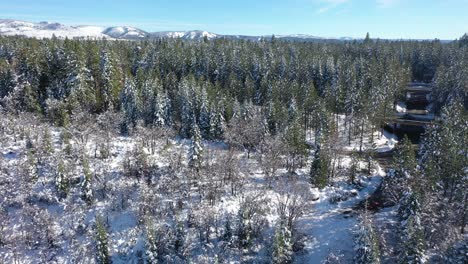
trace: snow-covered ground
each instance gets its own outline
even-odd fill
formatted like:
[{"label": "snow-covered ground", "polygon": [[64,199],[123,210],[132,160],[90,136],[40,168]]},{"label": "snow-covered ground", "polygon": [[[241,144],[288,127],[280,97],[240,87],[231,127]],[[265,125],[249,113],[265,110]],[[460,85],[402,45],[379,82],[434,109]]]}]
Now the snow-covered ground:
[{"label": "snow-covered ground", "polygon": [[[346,263],[352,263],[354,254],[354,232],[358,222],[353,207],[370,196],[378,187],[382,179],[386,175],[379,165],[370,177],[362,176],[360,178],[362,187],[358,188],[350,185],[345,182],[339,182],[337,187],[327,187],[319,192],[320,199],[313,203],[312,209],[300,220],[299,224],[301,231],[308,235],[310,239],[306,242],[305,254],[297,258],[296,263],[319,263],[326,259],[331,253],[338,257]],[[348,193],[351,197],[347,200],[331,204],[330,199],[338,193]]]},{"label": "snow-covered ground", "polygon": [[[304,213],[297,221],[297,230],[305,236],[305,249],[296,256],[295,263],[320,263],[331,253],[339,255],[347,262],[353,259],[353,232],[358,222],[352,208],[375,191],[386,173],[376,163],[370,176],[362,174],[358,176],[358,185],[349,184],[346,172],[351,160],[346,151],[340,155],[338,167],[341,172],[333,180],[333,185],[320,190],[311,187],[308,183],[309,164],[298,170],[295,176],[286,176],[285,168],[278,171],[279,178],[269,187],[255,156],[249,159],[243,151],[236,151],[235,155],[239,160],[238,167],[242,192],[234,195],[227,191],[212,205],[200,197],[200,190],[193,187],[175,186],[170,177],[188,177],[183,174],[158,178],[150,188],[144,181],[122,175],[122,164],[138,149],[143,150],[151,164],[155,165],[157,169],[166,170],[179,161],[186,165],[191,140],[157,138],[154,154],[147,146],[142,145],[140,136],[124,137],[111,134],[109,158],[101,158],[97,147],[104,137],[98,133],[90,133],[85,148],[89,160],[91,173],[96,177],[94,182],[95,202],[90,206],[81,200],[79,187],[72,187],[66,199],[59,199],[56,193],[54,167],[64,148],[63,139],[64,129],[50,127],[54,152],[44,156],[37,181],[30,181],[27,175],[21,176],[15,168],[20,168],[29,162],[25,136],[18,133],[18,129],[7,130],[6,135],[0,142],[0,165],[3,164],[2,183],[11,187],[0,199],[2,207],[7,208],[7,219],[3,233],[8,245],[0,249],[0,260],[10,263],[18,260],[22,263],[35,263],[44,258],[60,263],[75,262],[93,262],[93,227],[96,216],[103,216],[108,224],[110,252],[115,263],[125,263],[136,261],[134,252],[143,252],[145,232],[140,223],[141,207],[149,199],[158,204],[157,208],[171,211],[178,200],[183,200],[182,211],[177,213],[179,220],[187,220],[190,214],[202,218],[211,215],[224,219],[227,215],[234,219],[242,203],[250,199],[264,209],[266,224],[265,233],[272,235],[278,218],[278,202],[293,188],[305,188],[308,193]],[[54,243],[57,250],[25,245],[15,241],[24,241],[24,231],[36,223],[44,223],[55,238]],[[218,249],[216,244],[200,245],[196,232],[186,238],[190,245],[194,262],[212,261]],[[373,148],[381,151],[393,148],[395,141],[393,135],[376,133],[374,145],[369,143],[370,137],[365,136],[363,142],[366,149]],[[206,156],[217,157],[228,151],[223,142],[204,142]],[[266,245],[251,249],[250,261],[257,261],[266,257],[269,249]],[[42,144],[42,132],[48,125],[40,123],[30,132],[35,146]],[[359,145],[355,139],[349,146],[344,135],[345,129],[341,129],[339,146],[348,151],[357,150]],[[78,160],[66,159],[66,163],[71,167],[70,175],[82,177],[82,170],[77,164]],[[24,127],[21,120],[9,120],[5,127]],[[158,226],[171,225],[173,220],[165,216],[157,221]],[[240,264],[241,259],[233,253],[228,261]],[[70,143],[78,151],[78,137],[73,137]],[[364,163],[359,163],[360,169],[365,167]],[[201,182],[211,180],[205,177]],[[26,212],[37,212],[32,215]]]}]

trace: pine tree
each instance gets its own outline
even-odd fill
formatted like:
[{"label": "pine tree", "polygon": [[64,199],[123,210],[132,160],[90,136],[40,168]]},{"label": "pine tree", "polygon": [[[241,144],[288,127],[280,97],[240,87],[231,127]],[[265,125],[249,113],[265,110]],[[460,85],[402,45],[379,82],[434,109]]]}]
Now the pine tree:
[{"label": "pine tree", "polygon": [[226,126],[224,117],[223,110],[218,108],[218,109],[213,108],[211,112],[211,116],[210,118],[211,122],[210,133],[210,137],[213,139],[223,139],[224,134],[226,130]]},{"label": "pine tree", "polygon": [[179,254],[182,253],[184,247],[185,241],[185,231],[184,224],[181,222],[177,222],[176,226],[175,227],[175,234],[174,247],[175,253]]},{"label": "pine tree", "polygon": [[197,125],[195,124],[193,128],[192,137],[192,144],[190,149],[189,158],[189,167],[194,168],[198,174],[199,171],[202,163],[203,147],[201,139],[200,131]]},{"label": "pine tree", "polygon": [[0,62],[0,68],[3,68],[0,72],[0,87],[2,87],[2,89],[0,89],[0,99],[1,99],[7,96],[13,91],[17,84],[16,79],[16,77],[14,73],[10,67],[7,67],[10,65],[4,65]]},{"label": "pine tree", "polygon": [[409,190],[403,197],[398,208],[398,217],[401,222],[400,239],[401,248],[399,257],[400,263],[424,263],[424,237],[423,228],[421,224],[421,207],[418,194]]},{"label": "pine tree", "polygon": [[61,158],[60,160],[57,167],[57,172],[55,182],[56,187],[59,194],[59,196],[64,197],[68,194],[69,186],[69,182],[66,174],[66,170],[64,161]]},{"label": "pine tree", "polygon": [[146,241],[146,252],[145,250],[146,258],[146,262],[150,264],[157,264],[158,262],[158,250],[156,233],[154,229],[150,227],[148,227],[146,231],[146,236],[147,234]]},{"label": "pine tree", "polygon": [[[305,132],[299,121],[298,117],[292,117],[296,119],[291,121],[288,127],[285,132],[285,140],[288,147],[288,171],[291,173],[295,173],[296,168],[301,166],[304,158],[307,154],[307,146],[305,142]],[[296,116],[296,113],[293,115]]]},{"label": "pine tree", "polygon": [[33,182],[37,181],[39,174],[38,162],[36,157],[32,150],[28,150],[27,156],[26,167],[26,172]]},{"label": "pine tree", "polygon": [[231,221],[229,215],[228,215],[225,222],[224,229],[223,240],[229,243],[230,243],[233,235],[233,231],[231,225]]},{"label": "pine tree", "polygon": [[395,151],[394,160],[394,166],[399,177],[409,178],[414,174],[416,167],[417,162],[416,161],[416,157],[411,142],[405,134],[402,142],[398,145]]},{"label": "pine tree", "polygon": [[171,99],[168,94],[166,90],[162,95],[162,104],[164,107],[164,122],[167,127],[172,127],[174,122],[173,119],[173,111],[174,111]]},{"label": "pine tree", "polygon": [[196,122],[195,116],[194,109],[191,98],[189,82],[186,80],[182,80],[179,86],[179,94],[181,109],[181,136],[188,138],[192,136],[191,131],[192,133],[192,128]]},{"label": "pine tree", "polygon": [[411,143],[409,139],[405,136],[402,142],[399,143],[396,148],[395,153],[393,156],[393,169],[390,170],[388,176],[384,179],[383,186],[384,193],[391,202],[396,203],[400,200],[405,191],[408,187],[413,182],[417,185],[423,182],[416,182],[415,177],[417,172],[416,167],[416,160],[414,151]]},{"label": "pine tree", "polygon": [[310,181],[311,183],[319,188],[323,188],[327,185],[328,181],[329,163],[327,156],[325,154],[322,150],[318,149],[319,150],[316,150],[314,155],[314,159],[311,165],[310,174]]},{"label": "pine tree", "polygon": [[277,264],[285,264],[292,263],[293,259],[292,236],[285,219],[281,219],[276,229],[273,244],[272,263]]},{"label": "pine tree", "polygon": [[198,122],[201,134],[204,139],[209,139],[210,137],[211,119],[210,121],[211,115],[208,100],[207,93],[205,87],[201,88],[201,92],[199,100],[199,115]]},{"label": "pine tree", "polygon": [[246,225],[245,213],[246,213],[244,208],[243,207],[239,207],[237,214],[236,225],[236,229],[237,243],[239,247],[240,248],[244,248],[248,246],[251,242],[251,236],[249,228],[247,224]]},{"label": "pine tree", "polygon": [[355,243],[355,263],[360,264],[376,264],[380,263],[380,256],[379,250],[378,239],[376,235],[371,222],[368,217],[367,212],[361,217],[359,227],[356,234]]},{"label": "pine tree", "polygon": [[110,253],[109,255],[108,240],[108,236],[106,228],[103,221],[102,221],[100,217],[96,217],[95,230],[95,234],[96,256],[96,262],[99,264],[108,264],[112,263]]},{"label": "pine tree", "polygon": [[[158,111],[156,109],[158,102],[155,92],[158,91],[160,87],[156,81],[145,80],[141,80],[137,77],[137,87],[140,87],[140,100],[139,98],[141,108],[139,110],[141,117],[144,121],[146,125],[152,125],[155,121],[155,115]],[[143,75],[143,73],[140,74],[141,71],[139,69],[137,76]],[[139,77],[142,78],[144,77]]]},{"label": "pine tree", "polygon": [[116,106],[115,105],[115,98],[119,95],[120,89],[119,79],[117,74],[117,70],[114,65],[110,52],[105,48],[101,51],[100,58],[99,68],[100,74],[100,108],[103,112]]},{"label": "pine tree", "polygon": [[83,157],[82,164],[83,176],[80,184],[81,190],[81,196],[83,200],[90,204],[92,203],[93,195],[91,184],[92,184],[92,175],[91,171],[89,167],[89,163],[87,159]]},{"label": "pine tree", "polygon": [[44,155],[46,155],[50,154],[54,152],[54,149],[52,141],[52,137],[50,131],[48,127],[44,128],[42,139],[42,144],[41,149]]},{"label": "pine tree", "polygon": [[154,124],[159,127],[164,127],[162,126],[166,125],[165,112],[165,102],[162,97],[158,95],[156,98],[154,109]]},{"label": "pine tree", "polygon": [[132,124],[133,127],[135,127],[138,119],[139,117],[139,105],[137,93],[136,88],[134,83],[132,79],[127,79],[125,83],[125,86],[121,94],[121,98],[122,108],[124,115],[125,122],[128,124]]}]

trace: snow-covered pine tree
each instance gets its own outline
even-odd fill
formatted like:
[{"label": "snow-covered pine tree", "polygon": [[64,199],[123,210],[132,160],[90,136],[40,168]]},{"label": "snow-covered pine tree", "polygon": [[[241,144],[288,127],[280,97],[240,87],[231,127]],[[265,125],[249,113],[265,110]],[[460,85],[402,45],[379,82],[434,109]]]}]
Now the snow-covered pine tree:
[{"label": "snow-covered pine tree", "polygon": [[193,104],[192,103],[189,81],[184,79],[180,82],[179,87],[179,97],[181,108],[181,128],[180,130],[181,136],[188,138],[192,136],[191,131],[192,133],[192,128],[196,122]]},{"label": "snow-covered pine tree", "polygon": [[[3,70],[0,70],[0,87],[2,87],[2,89],[0,89],[0,99],[2,99],[7,96],[13,91],[17,84],[16,78],[14,71],[10,68],[8,63],[6,62],[0,62],[0,68]],[[3,66],[3,63],[7,64]]]},{"label": "snow-covered pine tree", "polygon": [[104,221],[100,217],[96,217],[95,224],[95,236],[96,258],[96,262],[99,264],[108,264],[112,263],[110,253],[109,255],[108,240],[108,234],[105,225]]},{"label": "snow-covered pine tree", "polygon": [[81,190],[81,196],[84,201],[86,201],[86,203],[90,204],[92,203],[93,195],[91,184],[92,179],[92,175],[91,171],[89,167],[89,163],[87,158],[83,158],[82,161],[82,167],[83,173],[82,180],[80,184]]},{"label": "snow-covered pine tree", "polygon": [[355,263],[360,264],[376,264],[380,263],[380,257],[378,241],[374,230],[371,222],[366,212],[360,219],[358,228],[355,239],[355,255],[354,259]]},{"label": "snow-covered pine tree", "polygon": [[237,240],[237,244],[240,250],[241,249],[247,247],[251,242],[250,230],[246,223],[245,214],[246,213],[244,208],[243,207],[239,207],[237,214],[236,224],[236,228],[235,232]]},{"label": "snow-covered pine tree", "polygon": [[37,181],[37,180],[39,176],[38,162],[36,157],[33,151],[30,148],[27,153],[27,158],[25,166],[26,166],[24,174],[28,174],[24,176],[29,176],[29,177],[33,182]]},{"label": "snow-covered pine tree", "polygon": [[416,171],[416,160],[414,151],[412,147],[411,141],[405,136],[403,140],[397,146],[395,152],[393,162],[393,169],[390,170],[388,176],[384,180],[382,184],[384,193],[387,198],[393,203],[397,203],[401,198],[404,192],[407,188],[410,183],[412,178],[414,178]]},{"label": "snow-covered pine tree", "polygon": [[66,72],[67,74],[64,83],[65,94],[68,95],[67,102],[73,112],[79,111],[78,106],[82,106],[85,110],[90,111],[96,110],[96,94],[94,88],[94,79],[89,68],[87,68],[82,47],[76,51],[70,51],[66,56]]},{"label": "snow-covered pine tree", "polygon": [[396,169],[396,173],[398,173],[399,177],[408,178],[412,177],[414,172],[416,168],[416,163],[417,165],[415,153],[413,149],[412,144],[408,137],[407,138],[406,134],[401,143],[397,146],[396,151],[394,157],[394,166]]},{"label": "snow-covered pine tree", "polygon": [[303,160],[307,154],[307,146],[305,142],[305,131],[296,115],[298,114],[296,113],[293,114],[294,119],[290,121],[289,125],[285,132],[284,139],[287,145],[288,149],[288,157],[287,168],[289,173],[295,173],[296,168],[301,167],[304,162]]},{"label": "snow-covered pine tree", "polygon": [[162,127],[166,125],[165,122],[165,100],[159,95],[156,96],[156,97],[154,109],[154,124],[159,127]]},{"label": "snow-covered pine tree", "polygon": [[115,70],[108,50],[105,47],[101,52],[100,57],[99,55],[100,60],[99,64],[100,76],[100,97],[101,110],[105,111],[113,107],[113,94],[116,89],[115,84],[116,86],[115,74]]},{"label": "snow-covered pine tree", "polygon": [[164,108],[164,112],[163,110],[164,116],[164,121],[166,126],[168,127],[172,127],[174,123],[173,118],[173,112],[174,110],[172,104],[171,99],[169,96],[167,91],[164,91],[162,94],[162,100]]},{"label": "snow-covered pine tree", "polygon": [[226,125],[224,115],[224,110],[219,106],[216,108],[213,107],[211,111],[210,124],[211,125],[210,130],[210,134],[212,139],[223,139],[224,134],[226,130]]},{"label": "snow-covered pine tree", "polygon": [[60,197],[64,197],[68,194],[69,186],[69,182],[66,173],[66,168],[63,159],[60,159],[57,166],[57,170],[56,174],[55,183],[58,193]]},{"label": "snow-covered pine tree", "polygon": [[206,89],[203,87],[201,92],[199,116],[198,122],[201,134],[201,136],[205,139],[209,139],[210,137],[211,119],[210,121],[211,115],[211,114],[209,110],[208,100],[206,92]]},{"label": "snow-covered pine tree", "polygon": [[281,219],[278,224],[276,228],[273,244],[272,255],[272,264],[288,264],[293,262],[293,247],[291,230],[289,230],[288,226],[285,219]]},{"label": "snow-covered pine tree", "polygon": [[424,237],[423,228],[421,224],[421,207],[418,194],[412,191],[407,191],[401,199],[398,211],[398,217],[401,222],[400,231],[400,246],[399,259],[400,263],[410,263],[412,264],[425,263],[424,254]]},{"label": "snow-covered pine tree", "polygon": [[146,238],[145,247],[146,247],[145,251],[146,259],[146,263],[153,264],[157,264],[158,262],[158,250],[156,232],[153,227],[147,227],[146,234]]},{"label": "snow-covered pine tree", "polygon": [[189,161],[188,165],[198,173],[202,165],[203,145],[201,137],[200,131],[197,124],[195,124],[193,128],[192,137],[192,142],[189,155]]},{"label": "snow-covered pine tree", "polygon": [[[141,109],[139,109],[140,115],[146,125],[151,125],[154,123],[157,103],[157,100],[155,92],[158,91],[158,84],[156,80],[138,80],[139,85],[140,89],[140,97],[139,101],[141,102]],[[139,68],[138,72],[138,76],[143,75],[143,74]],[[142,78],[144,77],[139,77]]]},{"label": "snow-covered pine tree", "polygon": [[317,149],[315,152],[311,166],[310,172],[309,174],[310,178],[310,182],[315,186],[319,188],[323,188],[327,185],[328,181],[329,163],[328,158],[325,154],[322,149]]},{"label": "snow-covered pine tree", "polygon": [[180,222],[178,221],[175,226],[175,230],[174,249],[176,254],[183,254],[183,250],[185,243],[185,227],[183,222]]},{"label": "snow-covered pine tree", "polygon": [[139,106],[138,97],[135,85],[132,79],[127,79],[125,83],[124,89],[122,90],[121,97],[122,110],[124,115],[124,119],[127,124],[131,124],[135,128],[137,121],[139,117]]},{"label": "snow-covered pine tree", "polygon": [[54,149],[52,141],[52,137],[50,131],[48,127],[45,127],[43,131],[42,139],[41,150],[42,154],[47,155],[48,155],[54,152]]},{"label": "snow-covered pine tree", "polygon": [[296,100],[293,98],[292,98],[289,105],[288,110],[289,122],[292,122],[296,120],[298,116],[298,110]]},{"label": "snow-covered pine tree", "polygon": [[230,217],[231,216],[227,215],[226,220],[224,226],[223,240],[227,242],[227,243],[231,243],[232,238],[233,234],[232,226]]}]

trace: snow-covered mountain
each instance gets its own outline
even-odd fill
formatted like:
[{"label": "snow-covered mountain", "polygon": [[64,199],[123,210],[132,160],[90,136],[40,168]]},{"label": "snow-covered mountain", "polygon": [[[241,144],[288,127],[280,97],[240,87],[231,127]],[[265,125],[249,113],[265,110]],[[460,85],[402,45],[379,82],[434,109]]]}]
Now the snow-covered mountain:
[{"label": "snow-covered mountain", "polygon": [[[16,35],[39,38],[50,38],[54,36],[61,38],[75,38],[77,37],[90,38],[124,39],[133,40],[149,38],[179,38],[185,40],[191,40],[198,41],[206,38],[210,40],[219,38],[236,39],[240,39],[253,41],[257,41],[263,39],[270,39],[272,35],[258,36],[232,35],[223,35],[201,30],[183,31],[172,31],[148,32],[134,27],[124,26],[103,27],[99,26],[69,26],[58,23],[44,22],[35,23],[26,21],[7,19],[0,19],[0,35]],[[290,41],[323,41],[328,39],[306,34],[296,34],[292,35],[282,35],[274,36],[278,39]],[[350,40],[348,37],[341,39],[334,39],[338,41]]]},{"label": "snow-covered mountain", "polygon": [[156,38],[179,38],[187,40],[200,40],[205,38],[205,37],[210,40],[213,39],[219,38],[221,35],[205,31],[198,30],[194,30],[192,31],[171,31],[155,32],[151,33],[152,36]]},{"label": "snow-covered mountain", "polygon": [[50,38],[54,35],[58,37],[69,37],[67,38],[81,37],[98,38],[109,37],[102,33],[104,28],[96,26],[68,26],[57,23],[42,22],[36,23],[24,21],[16,20],[4,19],[0,19],[0,35],[18,35],[30,37],[41,38]]},{"label": "snow-covered mountain", "polygon": [[117,27],[110,27],[105,29],[102,33],[113,38],[120,39],[139,39],[149,37],[149,33],[145,31],[141,30],[137,28],[124,26],[119,26]]}]

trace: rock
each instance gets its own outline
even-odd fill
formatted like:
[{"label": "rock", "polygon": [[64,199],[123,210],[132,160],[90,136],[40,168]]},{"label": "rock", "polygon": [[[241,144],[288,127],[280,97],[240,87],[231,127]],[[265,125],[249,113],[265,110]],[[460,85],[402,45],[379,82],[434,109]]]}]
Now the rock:
[{"label": "rock", "polygon": [[315,193],[315,192],[311,194],[311,199],[312,201],[316,201],[320,199],[320,197],[319,193]]},{"label": "rock", "polygon": [[316,201],[320,199],[320,193],[318,189],[319,188],[313,188],[311,191],[311,199],[312,201]]},{"label": "rock", "polygon": [[342,211],[343,214],[348,215],[352,213],[354,211],[352,209],[348,208],[344,209]]}]

